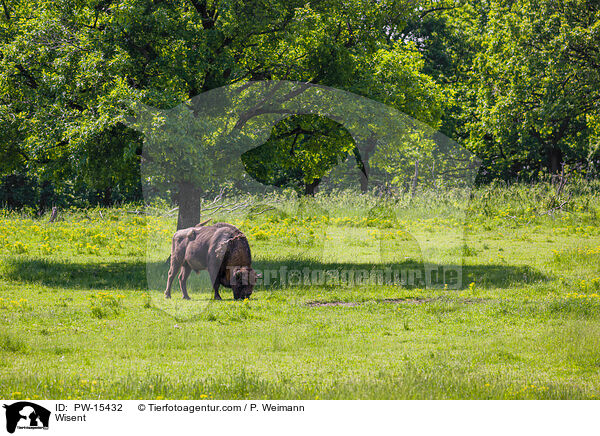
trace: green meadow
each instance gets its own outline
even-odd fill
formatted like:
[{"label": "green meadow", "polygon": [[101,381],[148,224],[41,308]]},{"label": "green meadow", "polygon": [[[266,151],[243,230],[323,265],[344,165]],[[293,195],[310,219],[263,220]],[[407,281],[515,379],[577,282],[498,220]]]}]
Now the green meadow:
[{"label": "green meadow", "polygon": [[592,399],[600,394],[600,271],[599,187],[590,183],[569,187],[556,199],[553,186],[543,185],[481,188],[471,195],[458,191],[385,199],[353,193],[318,194],[314,200],[298,202],[292,197],[269,195],[252,199],[253,207],[227,212],[216,210],[212,219],[236,224],[248,236],[256,270],[367,271],[387,267],[420,269],[422,262],[461,266],[462,279],[458,286],[425,286],[419,283],[289,283],[280,278],[258,285],[250,300],[234,301],[230,290],[221,288],[222,301],[214,301],[205,274],[195,275],[188,284],[192,301],[183,301],[176,282],[169,301],[162,297],[170,240],[176,221],[164,205],[62,210],[57,221],[4,210],[0,217],[0,397],[7,399],[233,399],[256,398],[289,399]]}]

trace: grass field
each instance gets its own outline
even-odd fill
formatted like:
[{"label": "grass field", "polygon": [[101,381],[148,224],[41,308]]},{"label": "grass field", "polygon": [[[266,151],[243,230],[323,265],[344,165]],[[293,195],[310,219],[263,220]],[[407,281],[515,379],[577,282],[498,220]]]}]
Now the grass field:
[{"label": "grass field", "polygon": [[[177,285],[169,302],[162,299],[162,280],[175,221],[159,208],[148,209],[148,216],[130,213],[135,207],[63,211],[58,223],[6,211],[0,219],[0,395],[4,399],[70,398],[238,399],[245,398],[309,399],[347,398],[562,399],[596,398],[600,393],[600,240],[598,192],[591,186],[574,193],[563,210],[554,210],[551,186],[495,188],[478,191],[470,203],[465,196],[427,195],[373,209],[375,198],[343,195],[317,197],[318,205],[294,214],[290,200],[280,199],[280,211],[239,211],[214,218],[237,224],[249,237],[256,269],[305,268],[368,270],[384,264],[418,264],[420,255],[441,264],[461,260],[464,276],[459,289],[380,285],[289,285],[275,281],[258,287],[250,300],[234,301],[230,290],[221,290],[224,301],[214,302],[205,277],[197,276],[190,284],[192,301],[182,301]],[[465,229],[465,239],[460,239],[458,229]]]}]

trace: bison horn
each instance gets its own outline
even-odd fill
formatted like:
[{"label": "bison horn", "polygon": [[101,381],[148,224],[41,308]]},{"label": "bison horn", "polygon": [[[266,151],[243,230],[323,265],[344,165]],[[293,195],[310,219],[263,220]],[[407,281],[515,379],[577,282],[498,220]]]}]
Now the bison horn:
[{"label": "bison horn", "polygon": [[201,227],[205,225],[213,219],[211,218],[209,218],[209,219],[200,223],[199,223],[193,227]]}]

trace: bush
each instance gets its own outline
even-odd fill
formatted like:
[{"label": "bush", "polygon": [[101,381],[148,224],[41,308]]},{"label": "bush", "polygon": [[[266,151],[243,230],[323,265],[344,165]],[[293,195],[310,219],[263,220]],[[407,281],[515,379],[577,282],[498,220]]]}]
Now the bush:
[{"label": "bush", "polygon": [[0,205],[10,209],[21,209],[24,207],[37,207],[39,198],[39,186],[37,178],[18,173],[13,173],[3,177],[0,182]]}]

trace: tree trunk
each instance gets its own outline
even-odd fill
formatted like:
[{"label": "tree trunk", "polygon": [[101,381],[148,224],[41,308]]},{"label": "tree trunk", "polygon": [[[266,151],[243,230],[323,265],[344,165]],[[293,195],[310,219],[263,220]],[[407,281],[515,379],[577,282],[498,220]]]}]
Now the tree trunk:
[{"label": "tree trunk", "polygon": [[360,173],[360,186],[361,192],[366,193],[368,189],[368,176],[370,168],[369,167],[368,158],[368,154],[367,154],[362,162],[362,167]]},{"label": "tree trunk", "polygon": [[200,222],[201,212],[201,189],[188,182],[180,182],[178,185],[177,203],[179,207],[177,225],[177,230],[192,227]]},{"label": "tree trunk", "polygon": [[318,178],[314,179],[311,183],[305,184],[305,190],[304,194],[310,196],[314,196],[317,191],[317,188],[322,179]]},{"label": "tree trunk", "polygon": [[106,207],[109,207],[112,203],[112,188],[113,187],[109,186],[103,190],[102,205]]},{"label": "tree trunk", "polygon": [[419,162],[418,159],[415,163],[415,169],[412,182],[411,191],[411,197],[414,197],[416,192],[418,182],[419,172]]},{"label": "tree trunk", "polygon": [[371,154],[375,148],[377,141],[375,135],[371,135],[367,140],[364,147],[361,149],[355,148],[354,152],[355,156],[360,172],[360,182],[361,192],[365,193],[368,189],[368,179],[370,170],[369,159]]},{"label": "tree trunk", "polygon": [[562,151],[556,147],[552,147],[549,151],[549,168],[552,174],[556,174],[560,172],[562,164]]}]

